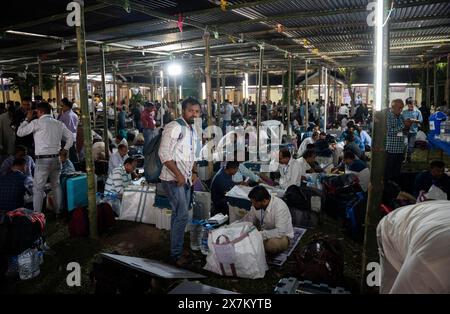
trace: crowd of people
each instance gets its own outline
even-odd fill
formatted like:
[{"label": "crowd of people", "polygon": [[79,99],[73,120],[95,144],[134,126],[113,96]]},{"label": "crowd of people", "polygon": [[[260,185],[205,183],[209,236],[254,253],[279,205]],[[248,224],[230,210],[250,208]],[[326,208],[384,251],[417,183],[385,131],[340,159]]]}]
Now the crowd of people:
[{"label": "crowd of people", "polygon": [[[291,215],[286,203],[258,183],[265,183],[285,191],[292,186],[310,186],[312,178],[324,175],[351,173],[357,176],[363,192],[369,190],[369,163],[372,146],[372,114],[366,104],[361,104],[352,110],[344,104],[337,108],[330,100],[326,107],[321,99],[309,104],[301,102],[291,107],[291,121],[292,137],[283,139],[283,147],[277,153],[277,166],[270,178],[260,173],[256,173],[237,160],[217,163],[217,171],[209,182],[212,199],[211,214],[230,214],[226,193],[237,185],[254,186],[248,196],[253,206],[243,219],[258,225],[263,237],[266,252],[273,254],[286,250],[294,236]],[[184,233],[188,222],[188,210],[192,203],[192,186],[198,179],[198,144],[203,142],[194,125],[195,118],[202,118],[205,124],[208,117],[206,107],[190,96],[176,104],[162,104],[155,102],[136,103],[127,108],[123,101],[117,108],[117,117],[114,116],[114,104],[104,105],[99,97],[90,98],[89,105],[92,120],[102,120],[106,110],[109,125],[108,138],[101,138],[102,130],[92,131],[92,152],[97,174],[103,163],[105,181],[104,192],[116,195],[120,200],[126,187],[139,177],[137,156],[146,156],[156,135],[161,134],[158,153],[162,166],[159,178],[172,210],[170,241],[170,254],[174,265],[183,266],[188,262],[183,250]],[[20,104],[8,104],[4,113],[0,115],[0,149],[1,153],[0,194],[8,196],[0,197],[0,209],[7,210],[25,207],[41,212],[50,191],[56,196],[56,214],[63,209],[60,177],[81,170],[85,155],[82,127],[79,110],[74,100],[62,99],[59,105],[52,100],[44,101],[38,96],[33,100],[24,96]],[[395,99],[387,112],[386,161],[385,181],[398,181],[402,165],[411,161],[417,135],[424,129],[429,116],[417,108],[411,99],[406,99],[406,109],[402,100]],[[221,105],[214,102],[213,117],[226,135],[229,126],[253,126],[256,119],[256,105],[248,100],[235,107],[226,99]],[[418,194],[435,184],[450,196],[450,179],[444,172],[445,164],[433,160],[429,170],[422,173],[416,178],[414,194]],[[285,121],[286,112],[281,104],[265,101],[262,105],[262,120],[274,120]],[[324,120],[324,109],[328,107],[328,119]],[[114,132],[116,120],[119,128]],[[162,127],[162,133],[157,132]]]}]

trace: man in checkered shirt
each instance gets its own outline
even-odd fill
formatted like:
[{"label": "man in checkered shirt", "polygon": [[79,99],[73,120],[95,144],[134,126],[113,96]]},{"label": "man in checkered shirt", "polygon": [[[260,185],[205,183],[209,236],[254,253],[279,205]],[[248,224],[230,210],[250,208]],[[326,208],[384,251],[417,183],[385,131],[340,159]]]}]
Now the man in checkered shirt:
[{"label": "man in checkered shirt", "polygon": [[406,137],[413,122],[410,120],[405,120],[401,114],[404,106],[403,100],[399,99],[392,100],[391,110],[387,112],[387,127],[386,150],[385,179],[385,181],[391,180],[398,183],[404,156],[405,148],[407,144],[407,137]]}]

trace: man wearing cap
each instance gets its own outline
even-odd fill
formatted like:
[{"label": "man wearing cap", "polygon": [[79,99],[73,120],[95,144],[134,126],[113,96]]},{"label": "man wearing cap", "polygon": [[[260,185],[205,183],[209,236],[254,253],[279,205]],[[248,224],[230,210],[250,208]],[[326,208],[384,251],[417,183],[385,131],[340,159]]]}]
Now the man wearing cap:
[{"label": "man wearing cap", "polygon": [[415,141],[418,130],[418,124],[423,122],[422,114],[419,110],[415,108],[412,98],[406,99],[406,104],[408,108],[402,112],[402,116],[403,120],[410,120],[412,123],[407,137],[408,143],[408,147],[407,151],[406,162],[411,162],[411,156],[414,150]]}]

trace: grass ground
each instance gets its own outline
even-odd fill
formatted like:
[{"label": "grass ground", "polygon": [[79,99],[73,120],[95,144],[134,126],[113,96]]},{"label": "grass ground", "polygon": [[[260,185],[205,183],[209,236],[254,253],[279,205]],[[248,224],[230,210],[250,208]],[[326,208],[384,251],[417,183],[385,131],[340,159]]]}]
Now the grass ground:
[{"label": "grass ground", "polygon": [[[15,278],[8,278],[6,282],[0,284],[0,293],[51,294],[55,293],[70,294],[86,294],[94,292],[94,287],[89,277],[92,265],[98,253],[118,251],[120,254],[143,257],[167,262],[169,254],[169,232],[158,230],[154,226],[123,221],[118,221],[109,233],[96,240],[85,238],[69,238],[67,223],[49,218],[47,222],[47,241],[55,255],[45,255],[40,275],[32,280],[22,281]],[[275,285],[281,278],[295,275],[296,262],[293,256],[295,252],[282,267],[271,267],[263,279],[253,280],[226,278],[204,271],[202,267],[205,263],[204,256],[198,252],[196,256],[200,261],[190,270],[206,275],[206,279],[200,281],[205,284],[241,293],[272,293]],[[362,243],[354,241],[344,233],[340,222],[324,216],[322,225],[313,230],[308,230],[295,250],[301,250],[316,233],[324,233],[339,239],[344,251],[344,274],[345,278],[342,286],[353,293],[358,293],[361,276],[361,261]],[[66,283],[67,272],[66,267],[69,262],[77,262],[81,265],[82,275],[82,287],[69,287]],[[417,151],[413,156],[413,162],[404,167],[404,171],[418,171],[427,168],[427,151]],[[440,153],[432,150],[428,159],[440,159]],[[450,166],[450,158],[444,155],[444,161]],[[184,244],[188,246],[188,235]],[[157,292],[168,292],[163,289]]]}]

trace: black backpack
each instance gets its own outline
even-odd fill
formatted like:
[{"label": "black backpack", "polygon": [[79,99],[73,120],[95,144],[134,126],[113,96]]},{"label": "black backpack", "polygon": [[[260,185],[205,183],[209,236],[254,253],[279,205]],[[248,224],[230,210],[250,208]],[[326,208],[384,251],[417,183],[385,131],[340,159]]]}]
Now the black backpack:
[{"label": "black backpack", "polygon": [[[143,163],[144,169],[144,175],[147,181],[151,183],[155,183],[159,182],[159,177],[161,173],[163,165],[159,157],[159,149],[162,137],[163,128],[160,128],[158,134],[154,137],[152,139],[145,148],[144,165]],[[183,120],[179,119],[174,120],[181,126],[185,126],[187,124]]]},{"label": "black backpack", "polygon": [[[321,214],[322,208],[325,203],[325,198],[323,193],[319,190],[315,188],[307,187],[299,187],[295,185],[291,185],[286,191],[283,199],[288,206],[291,214],[292,219],[292,223],[294,227],[308,228],[314,228],[316,225],[321,224]],[[311,200],[313,196],[320,197],[321,207],[319,212],[313,211],[311,205]]]},{"label": "black backpack", "polygon": [[296,270],[297,276],[304,280],[309,280],[315,283],[324,283],[333,286],[337,286],[341,284],[343,279],[344,261],[344,257],[343,250],[338,240],[324,235],[317,234],[313,238],[304,248],[301,252],[296,254],[297,268]]}]

